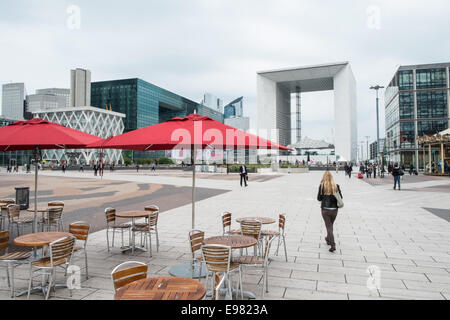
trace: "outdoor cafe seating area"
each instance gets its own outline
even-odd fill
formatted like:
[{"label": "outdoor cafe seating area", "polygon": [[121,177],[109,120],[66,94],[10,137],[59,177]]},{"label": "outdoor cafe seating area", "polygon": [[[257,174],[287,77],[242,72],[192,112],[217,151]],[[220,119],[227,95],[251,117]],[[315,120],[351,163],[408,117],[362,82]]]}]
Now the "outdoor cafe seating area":
[{"label": "outdoor cafe seating area", "polygon": [[[190,300],[213,299],[243,299],[256,298],[255,293],[248,290],[243,283],[249,270],[261,276],[260,287],[262,298],[269,290],[270,259],[275,255],[282,254],[287,262],[288,258],[286,249],[285,234],[286,215],[281,214],[277,217],[243,217],[236,219],[229,211],[218,215],[218,230],[222,229],[221,234],[208,234],[206,238],[204,230],[191,230],[186,236],[186,253],[191,256],[190,262],[185,265],[175,266],[168,274],[155,277],[148,277],[150,264],[138,260],[143,257],[157,261],[160,249],[160,242],[164,237],[164,233],[158,233],[158,219],[161,211],[157,205],[143,207],[142,210],[124,211],[109,207],[104,210],[105,217],[103,230],[97,232],[106,236],[104,248],[107,252],[121,254],[124,261],[110,270],[110,286],[114,291],[114,300]],[[71,295],[74,290],[67,281],[61,281],[61,275],[66,279],[72,275],[71,265],[75,257],[84,263],[77,263],[83,279],[89,279],[89,240],[91,225],[82,221],[65,224],[65,203],[60,201],[53,201],[23,210],[13,199],[0,199],[1,215],[0,248],[0,266],[4,267],[11,297],[24,296],[39,296],[49,299],[61,288],[68,288]],[[15,286],[14,269],[25,264],[28,271],[27,287]]]}]

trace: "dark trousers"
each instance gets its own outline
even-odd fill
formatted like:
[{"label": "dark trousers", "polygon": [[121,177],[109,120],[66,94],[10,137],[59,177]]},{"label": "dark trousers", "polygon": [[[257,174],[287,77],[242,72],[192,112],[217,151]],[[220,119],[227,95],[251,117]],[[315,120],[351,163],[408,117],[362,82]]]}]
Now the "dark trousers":
[{"label": "dark trousers", "polygon": [[396,189],[396,186],[398,182],[398,187],[400,191],[400,182],[401,176],[394,176],[394,189]]},{"label": "dark trousers", "polygon": [[322,215],[327,231],[327,239],[332,248],[335,248],[335,244],[333,230],[333,225],[336,218],[337,217],[338,209],[334,210],[330,210],[322,208]]},{"label": "dark trousers", "polygon": [[242,185],[243,179],[246,187],[247,185],[247,175],[245,174],[240,174],[240,186],[242,186]]}]

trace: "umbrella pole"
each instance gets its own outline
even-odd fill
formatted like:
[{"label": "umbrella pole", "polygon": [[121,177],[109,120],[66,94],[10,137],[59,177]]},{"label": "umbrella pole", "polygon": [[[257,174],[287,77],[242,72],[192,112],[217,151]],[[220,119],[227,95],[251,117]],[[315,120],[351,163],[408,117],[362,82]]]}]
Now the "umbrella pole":
[{"label": "umbrella pole", "polygon": [[191,147],[191,162],[193,170],[192,181],[192,229],[195,229],[195,170],[196,172],[195,163],[195,158],[194,154],[195,152],[195,148],[193,144]]},{"label": "umbrella pole", "polygon": [[36,232],[37,228],[37,205],[38,179],[38,154],[39,150],[37,146],[35,149],[35,186],[34,191],[35,189],[34,204],[34,219],[33,228],[34,228],[33,232]]}]

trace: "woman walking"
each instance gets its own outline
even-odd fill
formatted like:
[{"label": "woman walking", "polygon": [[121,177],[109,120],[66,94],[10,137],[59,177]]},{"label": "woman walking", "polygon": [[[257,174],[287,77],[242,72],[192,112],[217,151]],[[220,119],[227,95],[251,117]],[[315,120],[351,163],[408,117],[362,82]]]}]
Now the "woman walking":
[{"label": "woman walking", "polygon": [[322,180],[320,184],[318,193],[317,200],[321,202],[322,217],[323,217],[327,231],[327,237],[325,237],[326,243],[332,247],[328,250],[333,253],[336,249],[333,231],[333,225],[335,220],[337,216],[338,210],[337,200],[334,194],[338,192],[342,199],[342,194],[339,186],[334,181],[333,177],[329,171],[326,171],[323,176]]}]

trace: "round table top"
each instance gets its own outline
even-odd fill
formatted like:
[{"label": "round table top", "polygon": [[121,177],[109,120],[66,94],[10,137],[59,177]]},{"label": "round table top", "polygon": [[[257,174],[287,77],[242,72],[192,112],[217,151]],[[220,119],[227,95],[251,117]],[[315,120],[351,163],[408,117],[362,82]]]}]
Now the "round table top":
[{"label": "round table top", "polygon": [[115,300],[200,300],[206,295],[206,287],[200,282],[193,279],[178,277],[155,277],[153,278],[148,278],[135,281],[126,285],[118,290],[115,294]]},{"label": "round table top", "polygon": [[72,233],[62,232],[40,232],[38,233],[33,233],[20,236],[14,239],[14,244],[19,246],[34,247],[47,246],[52,242],[65,237],[72,236]]},{"label": "round table top", "polygon": [[[48,206],[43,206],[41,207],[37,207],[37,210],[36,211],[39,212],[46,212],[48,210]],[[34,208],[28,208],[27,211],[30,212],[35,212],[35,210]]]},{"label": "round table top", "polygon": [[149,211],[128,211],[124,212],[118,212],[114,215],[116,215],[116,217],[127,218],[139,218],[148,217],[150,213]]},{"label": "round table top", "polygon": [[203,241],[203,244],[216,244],[229,246],[233,249],[246,248],[251,247],[257,244],[257,240],[254,238],[249,236],[237,235],[232,235],[230,236],[217,236],[208,238]]},{"label": "round table top", "polygon": [[245,217],[241,218],[238,218],[237,217],[236,222],[240,223],[241,221],[246,220],[252,219],[253,220],[257,220],[261,221],[262,224],[271,224],[276,222],[276,219],[268,217]]}]

